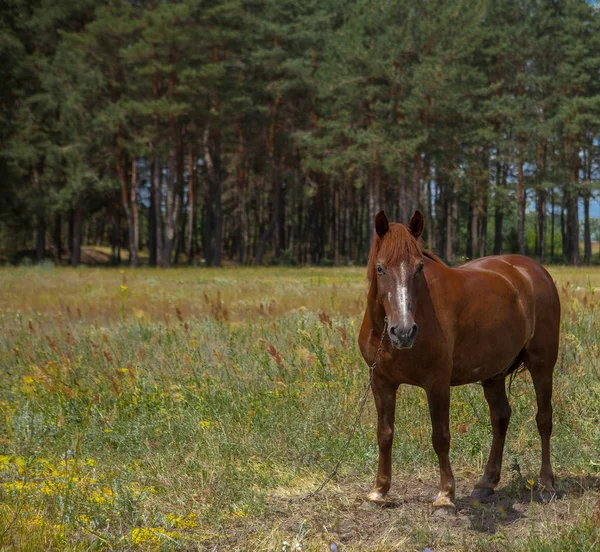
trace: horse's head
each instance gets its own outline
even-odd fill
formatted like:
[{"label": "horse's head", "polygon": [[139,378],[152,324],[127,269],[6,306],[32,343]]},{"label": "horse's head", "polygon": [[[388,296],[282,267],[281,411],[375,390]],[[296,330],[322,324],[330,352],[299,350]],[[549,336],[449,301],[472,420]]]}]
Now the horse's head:
[{"label": "horse's head", "polygon": [[417,336],[418,328],[414,316],[419,287],[424,279],[423,275],[424,259],[421,248],[417,240],[423,231],[424,223],[423,215],[418,211],[414,213],[408,227],[397,223],[389,223],[384,211],[380,211],[375,218],[376,235],[370,251],[368,277],[376,287],[378,302],[383,306],[387,319],[387,330],[392,344],[396,349],[411,348]]}]

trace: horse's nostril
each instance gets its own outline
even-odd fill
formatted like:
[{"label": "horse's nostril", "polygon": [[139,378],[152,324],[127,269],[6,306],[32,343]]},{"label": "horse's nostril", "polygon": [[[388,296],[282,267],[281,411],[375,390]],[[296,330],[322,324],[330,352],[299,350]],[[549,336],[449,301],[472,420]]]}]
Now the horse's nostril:
[{"label": "horse's nostril", "polygon": [[418,329],[417,324],[413,323],[412,327],[408,327],[397,325],[390,326],[389,331],[391,335],[400,342],[408,343],[414,340],[416,336]]}]

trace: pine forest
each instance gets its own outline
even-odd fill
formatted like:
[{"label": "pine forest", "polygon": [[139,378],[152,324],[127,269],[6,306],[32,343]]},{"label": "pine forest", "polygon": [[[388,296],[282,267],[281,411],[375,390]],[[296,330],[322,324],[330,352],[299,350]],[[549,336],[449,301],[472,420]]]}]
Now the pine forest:
[{"label": "pine forest", "polygon": [[450,264],[485,255],[513,252],[532,256],[544,263],[590,264],[600,262],[598,199],[600,172],[600,11],[595,2],[580,0],[4,0],[0,5],[0,258],[5,262],[44,261],[76,265],[86,262],[85,250],[104,251],[111,264],[149,265],[306,264],[364,264],[372,238],[374,215],[383,208],[390,219],[406,223],[417,208],[425,215],[424,245]]}]

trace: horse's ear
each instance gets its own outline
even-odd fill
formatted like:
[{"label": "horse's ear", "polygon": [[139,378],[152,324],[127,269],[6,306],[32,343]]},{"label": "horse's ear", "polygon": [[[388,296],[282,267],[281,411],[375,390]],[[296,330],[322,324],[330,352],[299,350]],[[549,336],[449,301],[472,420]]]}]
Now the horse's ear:
[{"label": "horse's ear", "polygon": [[411,233],[415,238],[419,238],[423,232],[424,226],[424,218],[421,212],[417,210],[412,217],[409,224],[409,229]]},{"label": "horse's ear", "polygon": [[376,231],[379,237],[383,238],[386,233],[388,232],[389,228],[389,223],[386,215],[383,209],[376,214],[375,220],[375,225]]}]

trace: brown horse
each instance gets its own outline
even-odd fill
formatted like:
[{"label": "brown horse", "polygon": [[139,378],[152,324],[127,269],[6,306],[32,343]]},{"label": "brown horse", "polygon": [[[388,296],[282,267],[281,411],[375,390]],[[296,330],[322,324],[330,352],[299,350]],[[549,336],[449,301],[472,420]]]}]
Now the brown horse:
[{"label": "brown horse", "polygon": [[440,488],[433,507],[454,510],[455,482],[449,459],[450,438],[449,423],[450,387],[481,381],[490,410],[493,437],[490,455],[483,475],[475,486],[472,497],[480,498],[491,495],[500,478],[503,449],[511,412],[505,389],[505,377],[524,364],[531,374],[537,400],[537,423],[542,445],[542,462],[539,482],[542,489],[553,492],[554,477],[550,461],[550,438],[552,430],[552,378],[558,350],[560,311],[559,297],[551,276],[540,264],[524,256],[509,255],[481,258],[457,268],[449,267],[431,253],[422,249],[419,240],[424,224],[422,213],[416,211],[408,226],[389,222],[382,210],[375,218],[376,235],[371,248],[368,265],[369,292],[367,306],[359,336],[359,345],[366,363],[372,366],[378,347],[382,347],[374,372],[371,386],[375,401],[378,419],[379,462],[375,484],[366,499],[372,502],[382,502],[391,485],[392,449],[395,412],[396,392],[401,383],[422,387],[426,392],[432,425],[432,443],[439,460]]}]

